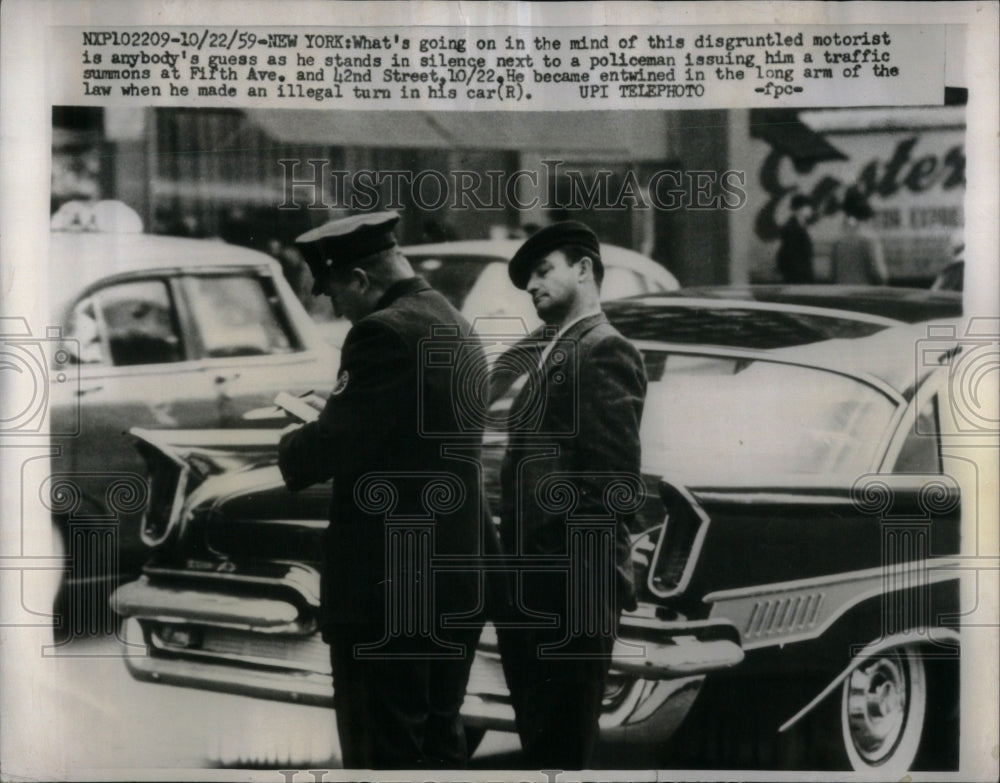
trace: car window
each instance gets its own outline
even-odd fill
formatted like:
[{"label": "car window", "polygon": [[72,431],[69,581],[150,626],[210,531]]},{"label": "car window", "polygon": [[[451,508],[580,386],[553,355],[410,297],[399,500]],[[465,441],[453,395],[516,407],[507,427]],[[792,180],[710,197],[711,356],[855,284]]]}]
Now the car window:
[{"label": "car window", "polygon": [[631,270],[619,267],[605,266],[605,272],[601,288],[601,296],[602,300],[618,299],[645,293],[649,290],[645,279],[637,273]]},{"label": "car window", "polygon": [[290,353],[299,347],[285,320],[276,294],[265,290],[263,279],[245,275],[198,275],[185,278],[184,287],[205,355],[211,357],[231,357]]},{"label": "car window", "polygon": [[116,366],[126,366],[175,362],[185,358],[175,311],[166,280],[156,279],[113,284],[100,289],[74,307],[67,325],[67,332],[79,345],[78,360],[82,363],[110,362]]},{"label": "car window", "polygon": [[943,473],[943,466],[940,450],[940,432],[938,416],[938,398],[936,394],[918,411],[915,421],[902,446],[894,467],[894,473]]},{"label": "car window", "polygon": [[108,360],[105,343],[98,323],[94,300],[89,296],[76,303],[63,326],[64,341],[62,347],[68,354],[71,362],[81,364],[107,364]]},{"label": "car window", "polygon": [[681,482],[769,483],[796,476],[859,475],[874,466],[881,435],[888,427],[895,405],[872,387],[836,373],[773,362],[661,352],[646,352],[646,363],[651,372],[642,425],[643,463],[646,469],[666,475],[676,475]]}]

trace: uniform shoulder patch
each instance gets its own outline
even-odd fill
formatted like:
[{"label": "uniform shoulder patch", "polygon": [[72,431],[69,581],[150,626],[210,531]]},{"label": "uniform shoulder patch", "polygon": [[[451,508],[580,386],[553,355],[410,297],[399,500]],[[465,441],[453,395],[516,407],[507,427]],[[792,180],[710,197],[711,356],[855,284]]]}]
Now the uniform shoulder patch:
[{"label": "uniform shoulder patch", "polygon": [[332,391],[332,395],[338,395],[344,391],[347,387],[349,379],[349,374],[346,369],[339,374],[334,388]]}]

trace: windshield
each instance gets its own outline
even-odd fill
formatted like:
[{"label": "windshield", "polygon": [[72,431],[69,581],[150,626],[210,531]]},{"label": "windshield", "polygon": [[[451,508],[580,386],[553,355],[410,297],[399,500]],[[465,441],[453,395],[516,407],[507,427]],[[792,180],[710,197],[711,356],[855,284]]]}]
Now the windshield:
[{"label": "windshield", "polygon": [[668,476],[687,485],[776,486],[811,476],[826,482],[832,475],[852,479],[872,469],[896,406],[877,390],[856,380],[830,372],[767,361],[647,351],[646,360],[650,380],[642,424],[643,472]]}]

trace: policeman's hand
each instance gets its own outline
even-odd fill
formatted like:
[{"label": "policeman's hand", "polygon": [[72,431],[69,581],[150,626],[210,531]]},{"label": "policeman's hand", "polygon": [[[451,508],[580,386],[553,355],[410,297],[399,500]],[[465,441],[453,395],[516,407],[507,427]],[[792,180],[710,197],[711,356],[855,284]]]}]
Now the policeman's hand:
[{"label": "policeman's hand", "polygon": [[301,449],[296,448],[294,433],[301,429],[302,424],[297,422],[287,426],[281,431],[278,447],[278,465],[288,490],[297,491],[304,488],[312,483],[303,477],[303,463]]}]

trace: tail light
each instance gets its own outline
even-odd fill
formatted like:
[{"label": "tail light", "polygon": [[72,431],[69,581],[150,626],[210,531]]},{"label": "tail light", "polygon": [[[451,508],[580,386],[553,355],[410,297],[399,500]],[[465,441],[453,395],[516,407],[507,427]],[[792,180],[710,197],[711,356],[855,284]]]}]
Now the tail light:
[{"label": "tail light", "polygon": [[163,543],[178,523],[190,480],[190,470],[188,466],[157,448],[143,441],[139,441],[136,446],[146,463],[150,474],[150,488],[148,504],[143,516],[141,538],[149,546],[157,546]]},{"label": "tail light", "polygon": [[686,587],[697,560],[710,521],[708,515],[686,489],[661,481],[660,491],[666,513],[663,529],[657,543],[647,582],[649,589],[659,598],[667,598],[681,593]]}]

